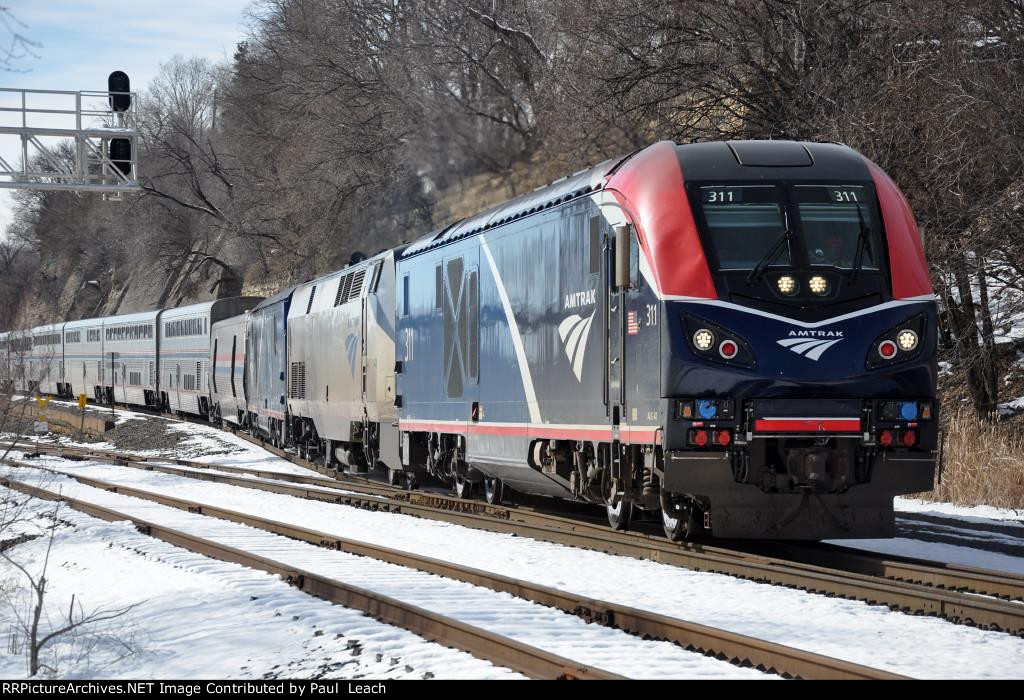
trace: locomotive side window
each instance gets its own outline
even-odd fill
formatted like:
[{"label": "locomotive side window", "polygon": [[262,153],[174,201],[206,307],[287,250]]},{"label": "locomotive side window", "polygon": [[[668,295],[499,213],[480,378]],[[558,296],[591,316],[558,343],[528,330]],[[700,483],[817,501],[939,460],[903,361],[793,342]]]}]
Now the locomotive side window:
[{"label": "locomotive side window", "polygon": [[[720,270],[737,269],[751,269],[775,247],[785,230],[782,195],[778,187],[770,186],[708,186],[700,188],[700,198],[710,240]],[[777,265],[790,265],[793,258],[788,244],[778,251],[772,262]]]},{"label": "locomotive side window", "polygon": [[600,272],[601,250],[601,217],[595,216],[590,218],[589,223],[589,274],[596,274]]},{"label": "locomotive side window", "polygon": [[382,261],[378,261],[375,265],[373,271],[370,285],[367,293],[376,294],[380,278],[381,278],[383,263]]},{"label": "locomotive side window", "polygon": [[851,268],[858,264],[863,269],[877,270],[879,247],[876,242],[878,227],[874,225],[874,198],[868,189],[862,186],[845,185],[827,186],[801,186],[793,186],[793,198],[798,212],[808,259],[811,265],[832,266],[843,268]]}]

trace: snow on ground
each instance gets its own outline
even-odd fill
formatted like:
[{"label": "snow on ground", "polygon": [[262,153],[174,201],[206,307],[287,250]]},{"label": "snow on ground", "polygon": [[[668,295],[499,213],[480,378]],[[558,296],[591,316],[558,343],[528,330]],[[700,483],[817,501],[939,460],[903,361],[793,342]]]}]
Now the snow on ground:
[{"label": "snow on ground", "polygon": [[875,552],[1006,572],[1024,576],[1024,558],[1015,554],[1024,551],[1024,511],[986,506],[964,506],[897,497],[895,501],[897,516],[897,537],[890,539],[856,539],[830,540],[831,544]]},{"label": "snow on ground", "polygon": [[1010,416],[1024,410],[1024,396],[1022,396],[1010,401],[1001,403],[998,404],[998,410],[1001,416]]},{"label": "snow on ground", "polygon": [[[216,678],[249,679],[272,678],[515,678],[517,674],[347,609],[299,592],[276,576],[207,558],[137,533],[129,522],[109,523],[63,508],[57,515],[65,525],[56,530],[47,573],[48,591],[44,630],[60,622],[73,597],[87,614],[99,608],[129,609],[123,616],[83,628],[75,636],[63,636],[41,660],[55,669],[54,676],[64,679],[115,678],[137,679]],[[6,552],[32,571],[39,571],[50,538],[43,536]],[[0,678],[26,677],[27,663],[24,654],[0,654]],[[0,609],[5,649],[9,649],[12,609],[5,602]],[[0,581],[19,581],[17,572],[6,562],[0,562]],[[0,489],[0,498],[24,499],[23,495]],[[40,504],[39,511],[53,513],[53,504]]]},{"label": "snow on ground", "polygon": [[[229,432],[208,424],[185,422],[145,413],[131,411],[118,407],[118,426],[131,421],[151,420],[163,423],[166,430],[178,434],[179,439],[172,449],[126,449],[105,441],[84,442],[65,435],[51,434],[39,439],[39,443],[95,450],[116,450],[143,457],[163,457],[192,460],[207,463],[243,467],[255,470],[274,471],[283,473],[309,475],[311,471],[272,454],[257,445]],[[25,449],[37,440],[32,435],[22,440]],[[13,436],[0,434],[3,441],[9,441]]]},{"label": "snow on ground", "polygon": [[[363,557],[314,546],[251,528],[84,486],[68,479],[57,481],[66,495],[109,507],[255,553],[292,567],[308,570],[411,603],[586,664],[621,674],[653,678],[759,678],[767,675],[692,652],[667,642],[648,641],[615,629],[587,623],[577,617],[501,593]],[[37,470],[16,470],[19,478],[27,480],[39,475]]]},{"label": "snow on ground", "polygon": [[1024,537],[1024,510],[999,508],[988,506],[961,506],[948,503],[928,501],[901,497],[897,497],[894,502],[897,513],[918,513],[926,515],[934,515],[963,521],[964,523],[989,524],[993,521],[998,521],[1000,525],[1020,526],[1021,536]]},{"label": "snow on ground", "polygon": [[1024,510],[1000,508],[988,506],[966,506],[896,496],[894,503],[897,520],[897,537],[892,539],[856,539],[830,540],[831,544],[870,551],[1024,575],[1024,558],[1015,554],[1024,550]]},{"label": "snow on ground", "polygon": [[[897,556],[914,558],[1010,573],[1024,576],[1024,558],[996,552],[985,551],[968,545],[962,546],[943,543],[929,542],[903,537],[889,539],[867,539],[833,540],[828,542],[839,546]],[[1024,544],[1019,540],[1015,543],[1019,545]]]},{"label": "snow on ground", "polygon": [[[831,598],[710,573],[699,572],[432,521],[261,492],[170,475],[112,466],[50,459],[40,461],[57,468],[238,511],[260,514],[273,513],[276,520],[294,523],[340,536],[374,543],[455,562],[671,616],[785,644],[916,677],[939,678],[1024,678],[1024,639],[954,624],[934,618],[910,616],[860,602]],[[634,665],[631,672],[655,673],[645,656],[644,664]]]}]

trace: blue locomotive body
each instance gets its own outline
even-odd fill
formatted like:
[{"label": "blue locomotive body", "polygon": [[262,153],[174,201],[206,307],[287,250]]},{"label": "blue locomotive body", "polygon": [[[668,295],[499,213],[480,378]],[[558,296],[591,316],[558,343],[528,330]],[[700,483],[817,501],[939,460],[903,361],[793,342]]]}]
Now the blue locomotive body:
[{"label": "blue locomotive body", "polygon": [[[892,536],[894,495],[930,490],[939,452],[936,391],[937,313],[922,245],[908,205],[890,179],[870,161],[840,145],[785,142],[738,142],[679,145],[663,142],[574,175],[260,303],[210,352],[209,323],[189,328],[206,349],[189,346],[196,401],[178,409],[212,413],[334,468],[386,468],[393,483],[422,471],[449,482],[465,498],[481,485],[489,502],[501,502],[503,488],[603,505],[613,528],[625,528],[635,513],[659,514],[667,535],[674,540],[706,532],[723,537],[807,539]],[[50,375],[17,359],[28,344],[5,337],[6,382],[36,383],[65,374],[62,361]],[[159,367],[122,382],[130,387],[154,377],[162,394],[176,385],[163,351],[154,349]],[[232,379],[222,388],[200,377],[211,368]],[[36,342],[54,341],[53,354],[65,351],[57,331]],[[103,385],[79,362],[71,372]],[[176,320],[185,310],[152,312]],[[244,381],[237,387],[238,362],[244,362]]]}]

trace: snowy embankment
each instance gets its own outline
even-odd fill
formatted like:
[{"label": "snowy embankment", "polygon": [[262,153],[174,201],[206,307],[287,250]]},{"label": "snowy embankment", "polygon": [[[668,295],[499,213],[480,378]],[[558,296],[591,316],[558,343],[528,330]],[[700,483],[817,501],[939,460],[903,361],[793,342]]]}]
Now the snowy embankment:
[{"label": "snowy embankment", "polygon": [[[63,524],[56,530],[47,570],[48,588],[43,629],[59,624],[73,597],[87,614],[99,608],[117,609],[132,606],[124,615],[61,637],[42,655],[42,662],[57,672],[39,674],[67,679],[114,678],[194,679],[207,678],[513,678],[517,674],[367,617],[358,612],[327,603],[296,590],[276,576],[204,557],[138,533],[128,522],[109,523],[63,508],[57,515]],[[42,536],[7,553],[31,571],[40,572],[49,542],[48,531]],[[19,678],[28,675],[25,653],[0,655],[0,678]],[[38,503],[36,522],[45,530],[54,504]],[[5,647],[9,653],[13,609],[4,607]],[[3,579],[10,585],[21,580],[9,564],[0,562]],[[27,611],[25,596],[14,596],[23,616]],[[25,498],[2,489],[3,498]]]},{"label": "snowy embankment", "polygon": [[953,504],[896,497],[895,504],[897,512],[897,537],[889,539],[849,540],[833,540],[832,544],[870,551],[1024,575],[1024,511],[986,506],[958,506]]},{"label": "snowy embankment", "polygon": [[[65,495],[115,509],[135,517],[239,548],[281,563],[290,568],[313,571],[380,594],[387,595],[589,665],[621,674],[655,678],[753,678],[765,676],[761,672],[742,668],[683,649],[671,643],[648,641],[615,629],[587,623],[577,617],[501,593],[367,558],[309,545],[242,525],[213,519],[85,486],[66,478],[42,477],[50,480],[49,490],[60,489]],[[37,470],[15,469],[16,478],[24,480],[41,478]]]},{"label": "snowy embankment", "polygon": [[[982,631],[932,618],[907,616],[881,607],[662,565],[389,513],[374,512],[169,475],[114,466],[45,459],[40,463],[106,480],[256,515],[274,513],[274,519],[462,564],[757,637],[912,676],[937,678],[1024,677],[1024,640],[999,633]],[[583,657],[571,647],[556,647],[559,653],[615,671],[626,654],[630,654],[626,674],[696,676],[699,669],[681,664],[671,668],[660,665],[657,655],[625,652],[614,640],[610,663],[598,663],[595,657]],[[474,603],[476,593],[454,607],[468,621],[504,624],[499,615]],[[110,498],[126,504],[132,501],[150,517],[157,507],[124,497],[88,489],[89,498]],[[375,590],[392,591],[387,579],[372,581]],[[66,481],[63,488],[79,493],[88,488]],[[345,562],[345,576],[355,569],[355,563]],[[210,520],[198,526],[211,531]]]}]

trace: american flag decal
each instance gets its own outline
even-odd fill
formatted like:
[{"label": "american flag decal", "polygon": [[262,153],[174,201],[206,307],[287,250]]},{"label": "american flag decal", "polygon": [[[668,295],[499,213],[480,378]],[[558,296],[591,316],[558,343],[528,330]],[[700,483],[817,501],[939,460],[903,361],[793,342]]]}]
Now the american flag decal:
[{"label": "american flag decal", "polygon": [[639,333],[640,325],[635,311],[629,311],[627,315],[627,333],[631,335],[635,335]]}]

